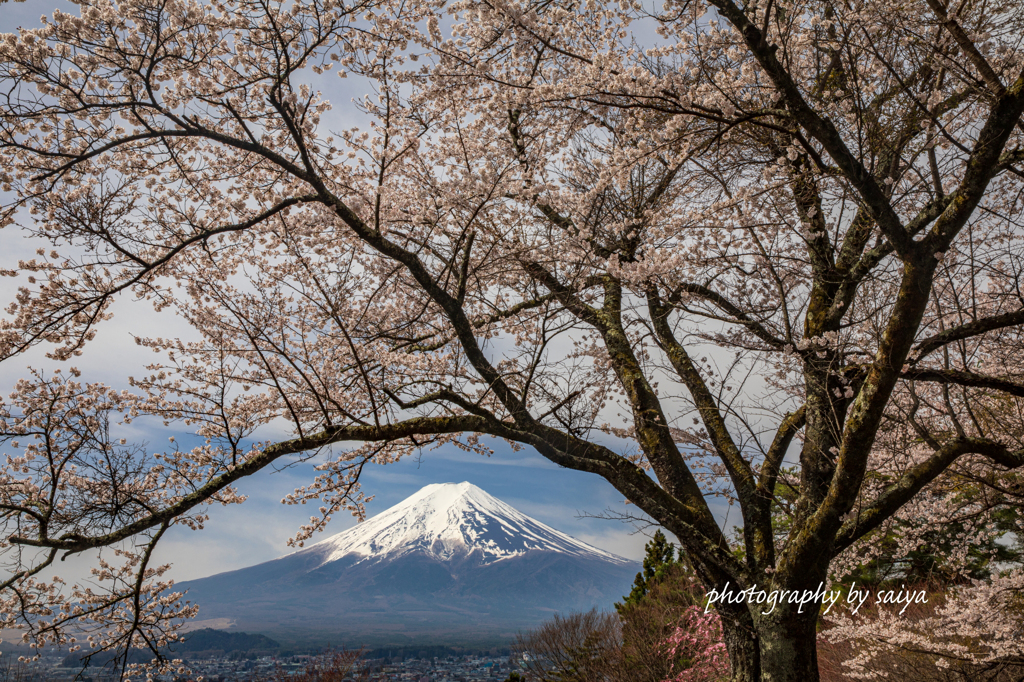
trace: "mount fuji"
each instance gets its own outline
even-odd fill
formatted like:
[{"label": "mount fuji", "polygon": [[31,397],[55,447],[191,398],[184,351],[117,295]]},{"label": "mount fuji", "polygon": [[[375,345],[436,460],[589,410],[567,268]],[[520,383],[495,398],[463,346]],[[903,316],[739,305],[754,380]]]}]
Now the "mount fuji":
[{"label": "mount fuji", "polygon": [[353,644],[440,642],[454,638],[481,640],[505,637],[522,628],[534,626],[557,612],[607,607],[627,593],[640,565],[585,543],[529,517],[468,482],[428,485],[398,504],[348,530],[273,561],[176,585],[175,590],[187,590],[186,599],[200,605],[200,619],[228,620],[238,629],[254,630],[289,639],[308,639],[311,634]]}]

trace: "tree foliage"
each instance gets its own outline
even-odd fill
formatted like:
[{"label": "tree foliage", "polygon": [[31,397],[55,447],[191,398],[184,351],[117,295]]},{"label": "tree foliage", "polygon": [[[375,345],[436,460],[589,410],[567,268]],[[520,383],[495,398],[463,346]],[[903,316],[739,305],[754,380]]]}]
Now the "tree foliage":
[{"label": "tree foliage", "polygon": [[510,656],[513,663],[521,666],[523,682],[614,682],[621,679],[620,652],[620,628],[616,615],[592,610],[584,613],[558,614],[534,630],[518,634]]},{"label": "tree foliage", "polygon": [[[704,613],[704,595],[697,579],[680,561],[666,567],[659,579],[649,581],[646,595],[636,601],[618,605],[617,614],[600,614],[596,612],[555,617],[537,628],[519,636],[510,658],[524,667],[524,674],[528,680],[551,682],[558,680],[605,680],[612,682],[716,682],[728,673],[728,661],[723,644],[720,620],[716,612]],[[656,537],[648,546],[656,548],[657,556],[665,557],[665,543]]]},{"label": "tree foliage", "polygon": [[713,612],[704,615],[705,593],[693,572],[681,561],[665,567],[661,576],[649,583],[647,593],[635,602],[622,604],[617,610],[621,624],[621,679],[639,682],[661,682],[681,676],[690,675],[697,679],[707,676],[715,666],[704,665],[708,660],[702,656],[705,649],[712,649],[724,661],[719,650],[722,644],[720,626],[716,624],[718,616]]}]

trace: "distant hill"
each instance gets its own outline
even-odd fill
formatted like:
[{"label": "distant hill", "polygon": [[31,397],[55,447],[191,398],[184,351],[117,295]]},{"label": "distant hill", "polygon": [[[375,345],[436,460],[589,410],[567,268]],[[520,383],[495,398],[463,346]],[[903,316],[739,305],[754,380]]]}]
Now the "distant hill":
[{"label": "distant hill", "polygon": [[263,564],[175,585],[175,590],[189,590],[185,598],[199,605],[201,618],[231,618],[240,629],[261,631],[292,643],[306,635],[343,645],[426,642],[442,643],[487,639],[507,641],[519,629],[535,626],[553,613],[609,607],[628,592],[640,565],[587,544],[540,523],[469,483],[429,485],[395,506],[350,529],[300,551]]},{"label": "distant hill", "polygon": [[[261,634],[251,634],[244,632],[228,632],[206,628],[186,633],[184,641],[176,644],[164,654],[170,658],[184,654],[192,654],[200,652],[209,652],[221,655],[229,655],[233,653],[276,652],[281,646],[278,642]],[[88,652],[80,651],[66,656],[61,663],[65,667],[80,667],[82,659]],[[103,653],[92,657],[90,667],[103,667],[114,658],[114,654]],[[140,663],[152,660],[152,654],[147,650],[134,650],[129,661]]]},{"label": "distant hill", "polygon": [[173,646],[172,651],[179,652],[222,651],[226,653],[236,652],[269,651],[278,649],[281,645],[276,641],[261,634],[251,634],[244,632],[231,632],[206,628],[189,632],[184,635],[185,640]]}]

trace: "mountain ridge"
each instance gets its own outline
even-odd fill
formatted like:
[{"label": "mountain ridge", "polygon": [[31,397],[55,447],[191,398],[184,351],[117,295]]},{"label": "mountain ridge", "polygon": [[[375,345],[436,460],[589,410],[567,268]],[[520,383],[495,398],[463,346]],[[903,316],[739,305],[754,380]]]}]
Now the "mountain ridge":
[{"label": "mountain ridge", "polygon": [[639,564],[590,545],[534,520],[469,482],[430,485],[357,526],[272,561],[179,584],[173,589],[188,589],[187,599],[200,605],[200,619],[229,618],[240,629],[294,635],[301,630],[336,633],[356,644],[387,641],[398,643],[444,632],[454,636],[479,635],[510,636],[518,629],[534,626],[556,612],[608,607],[628,591]]}]

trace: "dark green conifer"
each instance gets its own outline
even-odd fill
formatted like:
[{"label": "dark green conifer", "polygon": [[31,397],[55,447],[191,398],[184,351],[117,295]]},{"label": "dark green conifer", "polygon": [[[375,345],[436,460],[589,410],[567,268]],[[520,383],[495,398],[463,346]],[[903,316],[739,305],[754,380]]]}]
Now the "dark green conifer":
[{"label": "dark green conifer", "polygon": [[682,557],[676,558],[674,545],[668,542],[664,534],[659,529],[654,535],[651,541],[645,545],[646,555],[643,561],[643,568],[636,576],[632,590],[625,598],[623,604],[615,603],[616,609],[621,612],[623,606],[634,605],[646,596],[652,585],[660,581],[671,567],[678,563]]}]

